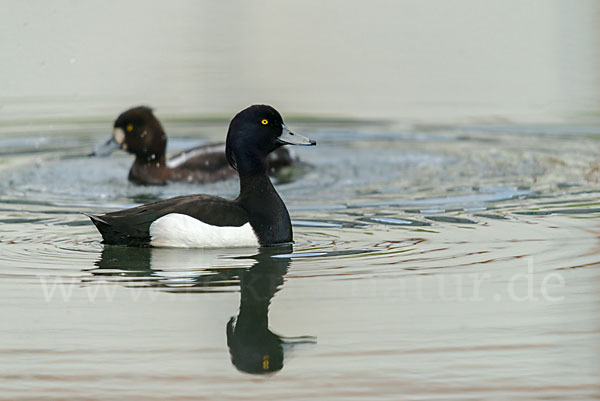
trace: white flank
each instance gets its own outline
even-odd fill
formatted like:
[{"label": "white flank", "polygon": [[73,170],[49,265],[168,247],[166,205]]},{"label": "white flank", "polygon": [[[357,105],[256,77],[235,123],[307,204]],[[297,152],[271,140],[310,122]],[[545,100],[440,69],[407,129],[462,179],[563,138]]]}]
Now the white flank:
[{"label": "white flank", "polygon": [[150,228],[150,234],[151,238],[150,245],[157,247],[198,248],[246,247],[258,247],[259,245],[257,238],[249,222],[240,227],[222,227],[209,225],[194,218],[183,214],[173,213],[162,217],[153,222]]},{"label": "white flank", "polygon": [[205,154],[219,152],[224,152],[225,148],[224,144],[218,144],[216,145],[201,147],[189,150],[181,153],[172,158],[167,161],[167,167],[171,168],[175,168],[191,159]]}]

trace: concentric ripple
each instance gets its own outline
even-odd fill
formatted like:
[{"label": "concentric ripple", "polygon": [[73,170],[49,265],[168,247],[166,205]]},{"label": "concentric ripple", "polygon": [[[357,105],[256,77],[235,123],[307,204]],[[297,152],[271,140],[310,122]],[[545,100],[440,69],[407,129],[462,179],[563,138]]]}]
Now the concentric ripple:
[{"label": "concentric ripple", "polygon": [[[102,212],[187,193],[207,192],[231,198],[237,194],[237,180],[203,186],[136,187],[125,181],[131,157],[120,153],[109,159],[91,159],[84,155],[107,133],[103,125],[90,124],[79,130],[75,124],[61,133],[22,129],[18,139],[0,134],[2,180],[0,184],[0,283],[6,324],[0,332],[0,393],[15,399],[69,398],[73,394],[103,394],[113,388],[115,400],[137,387],[141,399],[157,399],[178,390],[181,399],[196,399],[200,393],[242,394],[249,399],[279,399],[294,394],[345,400],[349,387],[371,394],[437,399],[444,393],[459,399],[468,390],[474,399],[514,398],[590,399],[598,392],[597,355],[592,351],[600,338],[598,314],[598,268],[600,264],[600,198],[597,141],[589,137],[548,136],[543,130],[524,133],[509,127],[432,127],[348,126],[324,131],[309,123],[300,129],[318,141],[316,149],[298,151],[299,158],[313,166],[293,181],[276,186],[289,208],[294,227],[295,246],[258,249],[164,249],[103,246],[98,231],[81,212]],[[276,374],[261,379],[236,372],[240,355],[250,354],[260,337],[278,345],[283,368]],[[200,137],[176,137],[194,132],[192,124],[182,124],[174,129],[174,143],[183,148],[197,144]],[[267,368],[274,353],[256,353]],[[260,385],[258,396],[247,391]]]}]

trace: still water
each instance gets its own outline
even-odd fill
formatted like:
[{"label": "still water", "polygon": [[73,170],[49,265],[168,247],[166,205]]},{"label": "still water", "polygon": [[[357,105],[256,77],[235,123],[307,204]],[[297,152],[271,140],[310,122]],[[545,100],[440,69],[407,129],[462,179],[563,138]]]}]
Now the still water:
[{"label": "still water", "polygon": [[[307,399],[597,399],[600,395],[599,371],[600,339],[600,228],[599,221],[600,139],[595,126],[399,126],[395,124],[291,120],[287,124],[319,141],[317,147],[297,150],[297,155],[311,167],[288,174],[276,187],[290,208],[296,241],[293,248],[196,250],[142,249],[102,246],[98,232],[81,212],[101,212],[185,193],[205,192],[235,197],[238,180],[199,186],[137,187],[126,182],[131,156],[121,153],[105,159],[85,157],[92,147],[104,139],[111,121],[65,121],[61,126],[4,126],[0,135],[2,180],[0,184],[0,277],[2,328],[0,332],[0,399],[37,399]],[[222,137],[227,121],[165,121],[171,152]]]}]

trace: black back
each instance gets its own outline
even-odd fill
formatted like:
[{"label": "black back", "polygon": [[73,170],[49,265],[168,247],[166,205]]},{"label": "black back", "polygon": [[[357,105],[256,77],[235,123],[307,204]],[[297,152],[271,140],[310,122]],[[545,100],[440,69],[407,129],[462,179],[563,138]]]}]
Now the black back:
[{"label": "black back", "polygon": [[129,209],[122,210],[101,215],[88,215],[101,233],[105,244],[114,245],[147,246],[151,240],[149,232],[151,224],[157,219],[171,213],[178,213],[188,215],[213,226],[242,226],[249,221],[246,211],[235,202],[218,197],[207,195],[187,195],[151,203]]}]

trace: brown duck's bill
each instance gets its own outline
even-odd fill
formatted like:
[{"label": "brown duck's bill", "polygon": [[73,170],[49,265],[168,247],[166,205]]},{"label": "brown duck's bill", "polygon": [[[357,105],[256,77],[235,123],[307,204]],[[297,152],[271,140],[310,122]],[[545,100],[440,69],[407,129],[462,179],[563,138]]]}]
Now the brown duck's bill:
[{"label": "brown duck's bill", "polygon": [[105,143],[96,147],[88,156],[104,157],[108,156],[117,150],[123,148],[124,136],[123,130],[116,128],[114,132],[110,139]]},{"label": "brown duck's bill", "polygon": [[310,139],[304,136],[291,132],[288,127],[284,124],[282,124],[282,132],[278,139],[280,143],[284,144],[306,146],[316,146],[316,141]]}]

